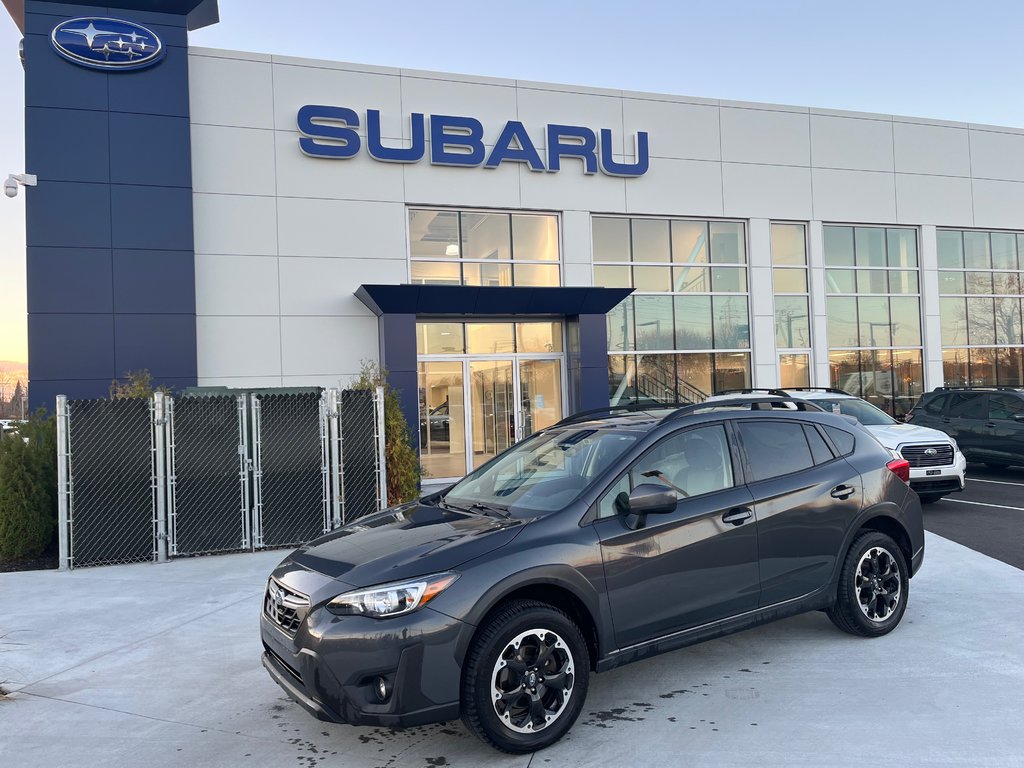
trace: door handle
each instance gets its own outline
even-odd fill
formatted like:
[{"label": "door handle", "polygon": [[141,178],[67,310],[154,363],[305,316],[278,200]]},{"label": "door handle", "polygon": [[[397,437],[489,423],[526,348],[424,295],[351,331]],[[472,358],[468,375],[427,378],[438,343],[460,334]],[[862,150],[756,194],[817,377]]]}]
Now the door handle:
[{"label": "door handle", "polygon": [[996,428],[997,424],[991,421],[988,421],[985,426],[991,428]]},{"label": "door handle", "polygon": [[833,489],[830,495],[834,498],[843,500],[854,494],[856,490],[853,486],[841,485]]},{"label": "door handle", "polygon": [[738,507],[730,510],[722,516],[722,521],[736,526],[740,525],[747,520],[751,518],[753,513],[749,508],[742,507]]}]

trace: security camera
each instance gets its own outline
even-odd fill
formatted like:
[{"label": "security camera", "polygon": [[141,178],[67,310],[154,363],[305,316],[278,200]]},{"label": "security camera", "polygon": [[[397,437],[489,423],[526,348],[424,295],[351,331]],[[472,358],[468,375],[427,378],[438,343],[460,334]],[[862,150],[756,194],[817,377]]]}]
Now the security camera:
[{"label": "security camera", "polygon": [[19,185],[34,186],[37,184],[37,177],[32,174],[9,174],[4,183],[4,194],[11,199],[17,196]]}]

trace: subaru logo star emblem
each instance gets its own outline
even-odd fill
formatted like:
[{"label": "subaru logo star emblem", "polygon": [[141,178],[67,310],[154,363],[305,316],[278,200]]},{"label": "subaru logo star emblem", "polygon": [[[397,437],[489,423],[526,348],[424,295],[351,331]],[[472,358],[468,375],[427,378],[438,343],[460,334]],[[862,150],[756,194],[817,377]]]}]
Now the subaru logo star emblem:
[{"label": "subaru logo star emblem", "polygon": [[927,448],[923,453],[927,456],[934,456],[938,453],[937,449],[933,448]]},{"label": "subaru logo star emblem", "polygon": [[97,17],[81,17],[65,21],[57,25],[51,33],[51,43],[58,54],[79,65],[99,70],[135,70],[155,64],[164,55],[164,46],[159,37],[149,29],[129,21]]}]

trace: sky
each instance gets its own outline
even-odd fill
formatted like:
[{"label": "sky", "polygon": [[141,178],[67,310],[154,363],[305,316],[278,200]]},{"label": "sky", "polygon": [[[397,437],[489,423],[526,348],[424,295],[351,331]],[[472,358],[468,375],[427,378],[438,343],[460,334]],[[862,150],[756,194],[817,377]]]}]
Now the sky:
[{"label": "sky", "polygon": [[[302,14],[287,13],[299,4],[265,0],[219,0],[221,23],[189,34],[193,45],[399,67],[746,101],[768,102],[1024,127],[1024,96],[1022,92],[1024,4],[1016,0],[859,0],[855,3],[824,0],[727,0],[636,2],[521,0],[515,3],[450,0],[443,5],[397,0],[387,4],[302,0]],[[24,194],[14,200],[0,196],[0,360],[27,360],[25,283]],[[17,55],[20,32],[0,9],[0,102],[6,108],[0,120],[0,178],[24,169],[23,72]]]}]

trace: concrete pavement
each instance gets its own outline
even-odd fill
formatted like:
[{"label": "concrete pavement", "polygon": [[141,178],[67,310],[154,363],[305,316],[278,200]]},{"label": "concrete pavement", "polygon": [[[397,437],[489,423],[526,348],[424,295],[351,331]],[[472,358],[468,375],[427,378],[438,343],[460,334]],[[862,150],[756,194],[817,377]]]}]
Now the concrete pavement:
[{"label": "concrete pavement", "polygon": [[820,613],[804,615],[594,676],[584,714],[564,741],[533,756],[510,757],[493,751],[468,734],[459,722],[400,731],[327,725],[314,720],[289,701],[260,667],[257,617],[266,576],[283,553],[269,552],[183,560],[164,565],[131,565],[73,571],[0,574],[0,684],[15,693],[0,703],[0,754],[4,764],[21,768],[71,766],[220,766],[516,766],[861,766],[868,764],[958,766],[1020,766],[1024,749],[1020,697],[1024,682],[1024,572],[929,533],[924,568],[912,582],[910,604],[902,626],[884,639],[862,640],[843,635]]}]

